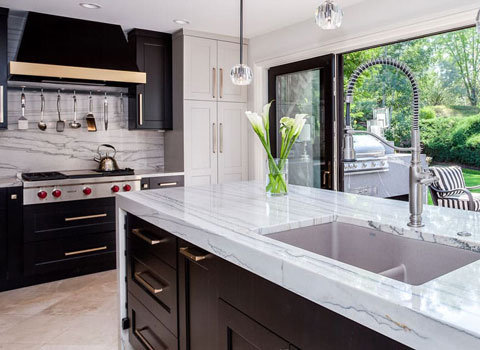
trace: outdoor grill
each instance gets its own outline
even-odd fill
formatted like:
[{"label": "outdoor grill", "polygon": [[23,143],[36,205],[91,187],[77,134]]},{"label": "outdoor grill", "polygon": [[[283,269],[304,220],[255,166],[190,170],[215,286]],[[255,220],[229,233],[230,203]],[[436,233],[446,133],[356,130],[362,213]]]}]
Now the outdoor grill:
[{"label": "outdoor grill", "polygon": [[353,135],[354,143],[354,148],[356,156],[356,160],[352,162],[344,162],[344,171],[345,175],[354,175],[389,171],[389,163],[385,153],[385,149],[381,142],[370,135],[356,134],[358,135]]}]

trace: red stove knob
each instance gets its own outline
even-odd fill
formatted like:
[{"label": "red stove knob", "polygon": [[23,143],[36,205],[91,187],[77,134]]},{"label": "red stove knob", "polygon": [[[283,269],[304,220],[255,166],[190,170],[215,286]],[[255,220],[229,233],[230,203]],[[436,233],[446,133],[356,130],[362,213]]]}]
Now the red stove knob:
[{"label": "red stove knob", "polygon": [[37,196],[41,199],[45,199],[47,196],[47,192],[42,190],[43,191],[39,191],[37,194]]},{"label": "red stove knob", "polygon": [[83,188],[83,193],[86,195],[90,195],[92,193],[92,189],[90,187],[87,187]]},{"label": "red stove knob", "polygon": [[123,187],[123,190],[128,192],[129,191],[131,190],[131,186],[129,184],[125,184]]},{"label": "red stove knob", "polygon": [[114,185],[111,187],[111,191],[115,193],[119,191],[120,189],[118,185]]},{"label": "red stove knob", "polygon": [[62,193],[61,190],[56,189],[56,190],[53,191],[52,194],[55,198],[59,198],[60,197]]}]

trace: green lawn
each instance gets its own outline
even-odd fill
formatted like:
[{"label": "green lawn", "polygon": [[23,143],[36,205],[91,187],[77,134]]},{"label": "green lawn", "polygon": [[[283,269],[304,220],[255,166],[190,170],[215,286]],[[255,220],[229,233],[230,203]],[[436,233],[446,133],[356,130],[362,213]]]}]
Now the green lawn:
[{"label": "green lawn", "polygon": [[[463,172],[467,188],[468,187],[473,186],[480,185],[480,170],[463,169]],[[433,203],[432,199],[431,198],[430,193],[428,193],[428,204],[432,205]],[[472,192],[476,192],[480,193],[480,189],[476,189],[478,190],[472,190]]]}]

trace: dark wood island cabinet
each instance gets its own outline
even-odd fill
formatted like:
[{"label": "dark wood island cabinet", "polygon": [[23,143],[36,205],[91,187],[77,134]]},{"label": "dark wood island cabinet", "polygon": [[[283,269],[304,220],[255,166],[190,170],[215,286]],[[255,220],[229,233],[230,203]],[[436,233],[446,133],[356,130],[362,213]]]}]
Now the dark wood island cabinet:
[{"label": "dark wood island cabinet", "polygon": [[132,215],[127,213],[127,298],[128,318],[124,323],[129,329],[129,340],[134,349],[161,350],[167,349],[196,350],[314,350],[320,349],[345,350],[362,350],[366,349],[397,350],[409,348],[393,340],[335,313],[231,263],[224,260]]}]

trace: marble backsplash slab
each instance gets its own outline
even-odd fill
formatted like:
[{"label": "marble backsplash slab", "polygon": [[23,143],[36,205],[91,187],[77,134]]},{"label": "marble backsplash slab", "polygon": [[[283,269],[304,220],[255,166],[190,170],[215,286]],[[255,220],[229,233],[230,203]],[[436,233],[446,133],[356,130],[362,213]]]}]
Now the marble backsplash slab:
[{"label": "marble backsplash slab", "polygon": [[44,94],[46,102],[44,120],[47,124],[47,131],[42,131],[37,127],[37,123],[40,119],[40,92],[25,91],[26,99],[26,108],[25,115],[29,122],[29,130],[18,130],[18,120],[21,115],[21,108],[20,101],[21,91],[17,89],[9,89],[8,96],[8,113],[9,123],[8,130],[0,131],[0,178],[11,178],[22,172],[94,169],[97,164],[93,159],[98,145],[103,143],[112,144],[118,151],[116,158],[120,167],[129,167],[135,169],[161,170],[164,165],[164,132],[155,131],[127,130],[127,123],[128,99],[124,98],[121,106],[120,93],[108,93],[109,122],[108,131],[104,131],[103,114],[103,96],[100,92],[93,95],[93,112],[96,118],[98,132],[87,132],[85,117],[88,111],[88,93],[77,93],[77,119],[83,126],[79,129],[73,129],[68,126],[69,122],[73,120],[73,96],[70,90],[61,93],[61,111],[62,119],[66,121],[64,132],[55,132],[57,117],[56,100],[58,94],[50,92]]}]

